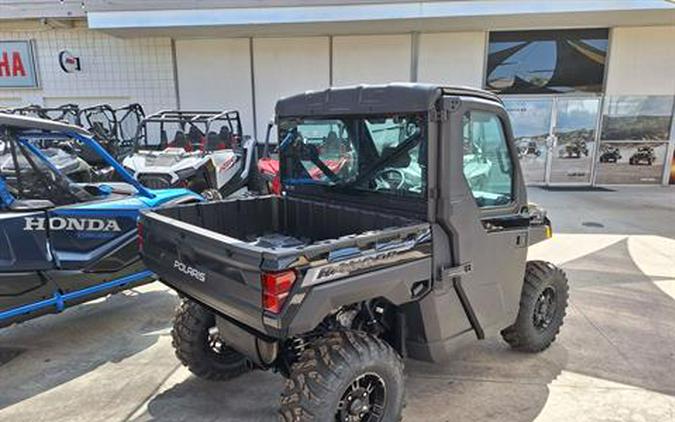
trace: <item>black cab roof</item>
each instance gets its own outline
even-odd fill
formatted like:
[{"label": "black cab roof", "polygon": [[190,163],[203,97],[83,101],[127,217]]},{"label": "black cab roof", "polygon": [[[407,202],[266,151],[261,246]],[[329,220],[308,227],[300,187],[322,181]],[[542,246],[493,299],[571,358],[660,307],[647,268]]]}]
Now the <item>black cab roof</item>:
[{"label": "black cab roof", "polygon": [[483,90],[466,87],[454,87],[420,83],[393,83],[380,85],[362,85],[342,87],[332,87],[324,90],[310,91],[280,99],[276,105],[276,117],[286,117],[320,115],[334,115],[412,112],[424,112],[433,108],[437,100],[443,95],[470,96],[484,99],[502,104],[501,99],[494,94]]}]

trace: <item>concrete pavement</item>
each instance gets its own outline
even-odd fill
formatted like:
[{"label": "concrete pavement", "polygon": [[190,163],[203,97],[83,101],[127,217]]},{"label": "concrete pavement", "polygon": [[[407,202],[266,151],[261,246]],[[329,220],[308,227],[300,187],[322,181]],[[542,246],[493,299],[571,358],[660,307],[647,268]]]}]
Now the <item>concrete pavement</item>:
[{"label": "concrete pavement", "polygon": [[[638,187],[603,191],[548,191],[532,187],[529,197],[548,208],[554,222],[555,239],[532,248],[530,258],[547,259],[564,267],[571,282],[571,296],[566,321],[558,341],[548,350],[535,356],[513,352],[497,338],[473,344],[459,351],[450,363],[441,366],[407,361],[407,398],[405,421],[636,421],[675,421],[675,211],[675,190],[670,188]],[[209,421],[273,420],[283,379],[272,373],[253,372],[231,382],[212,383],[196,379],[177,363],[170,344],[169,323],[176,300],[174,294],[158,283],[0,331],[0,370],[0,421],[99,421],[146,420]]]}]

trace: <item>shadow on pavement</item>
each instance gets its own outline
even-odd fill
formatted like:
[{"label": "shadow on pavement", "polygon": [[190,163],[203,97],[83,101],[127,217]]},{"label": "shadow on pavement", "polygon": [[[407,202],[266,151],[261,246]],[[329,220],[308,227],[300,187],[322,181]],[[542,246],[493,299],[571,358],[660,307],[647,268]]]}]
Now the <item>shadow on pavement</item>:
[{"label": "shadow on pavement", "polygon": [[[563,265],[571,281],[571,302],[565,324],[557,342],[541,354],[525,354],[512,351],[497,338],[473,344],[459,350],[447,364],[439,365],[410,361],[406,363],[407,406],[404,413],[404,421],[501,421],[530,422],[536,419],[546,404],[553,385],[567,387],[608,388],[607,380],[613,383],[611,388],[640,388],[675,396],[675,378],[667,376],[675,371],[675,302],[652,283],[652,279],[644,275],[632,261],[624,240]],[[191,376],[150,400],[146,414],[138,420],[176,420],[273,421],[283,382],[280,376],[256,371],[238,379],[223,383],[210,383]]]},{"label": "shadow on pavement", "polygon": [[214,382],[202,380],[192,376],[153,398],[148,405],[146,413],[135,420],[140,421],[153,420],[162,421],[216,421],[276,421],[276,413],[278,406],[279,395],[283,387],[284,380],[281,376],[270,372],[255,371],[226,382]]},{"label": "shadow on pavement", "polygon": [[150,291],[139,294],[132,291],[109,296],[103,303],[99,301],[80,305],[60,314],[50,315],[0,330],[0,349],[17,349],[23,352],[0,367],[0,409],[7,407],[43,393],[86,374],[109,362],[118,362],[135,355],[156,343],[162,330],[168,329],[176,300],[175,296],[166,291]]}]

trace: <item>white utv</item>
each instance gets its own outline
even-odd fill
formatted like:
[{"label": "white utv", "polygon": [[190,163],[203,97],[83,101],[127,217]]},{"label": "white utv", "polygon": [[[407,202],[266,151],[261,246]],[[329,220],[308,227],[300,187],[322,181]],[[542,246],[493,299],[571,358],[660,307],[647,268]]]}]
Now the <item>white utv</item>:
[{"label": "white utv", "polygon": [[186,187],[200,194],[209,200],[221,199],[245,188],[257,190],[259,184],[257,174],[255,141],[249,136],[243,136],[240,118],[238,111],[162,111],[145,118],[139,128],[133,154],[124,159],[123,164],[143,185],[153,188]]}]

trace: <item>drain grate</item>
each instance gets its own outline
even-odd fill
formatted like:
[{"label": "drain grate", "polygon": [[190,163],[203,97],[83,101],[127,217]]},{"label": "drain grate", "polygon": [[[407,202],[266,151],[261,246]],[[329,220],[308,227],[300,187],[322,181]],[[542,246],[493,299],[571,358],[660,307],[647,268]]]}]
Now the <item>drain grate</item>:
[{"label": "drain grate", "polygon": [[605,227],[602,223],[589,221],[585,221],[587,222],[582,222],[582,225],[586,227],[599,228],[603,228]]}]

